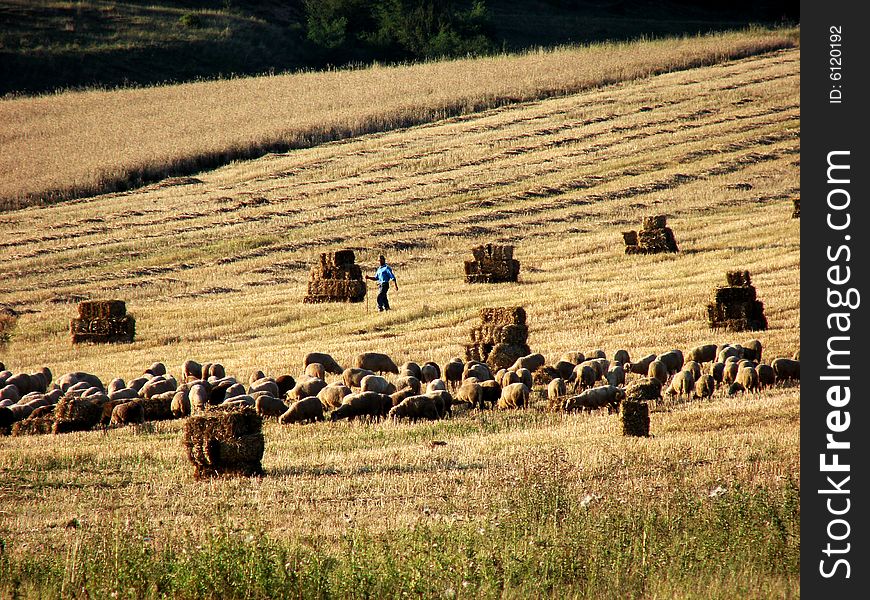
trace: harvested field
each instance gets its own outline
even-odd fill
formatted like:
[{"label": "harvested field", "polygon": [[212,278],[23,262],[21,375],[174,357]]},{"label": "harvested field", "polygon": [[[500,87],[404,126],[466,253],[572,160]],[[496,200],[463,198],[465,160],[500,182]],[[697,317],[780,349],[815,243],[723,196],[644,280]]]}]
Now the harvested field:
[{"label": "harvested field", "polygon": [[[800,220],[790,218],[799,188],[799,50],[792,49],[462,116],[237,163],[197,175],[198,184],[166,185],[0,215],[0,292],[19,315],[15,334],[0,358],[11,371],[33,372],[49,358],[54,374],[80,370],[128,381],[157,359],[175,371],[186,359],[221,362],[229,375],[300,373],[304,354],[325,351],[345,366],[362,351],[386,352],[397,362],[447,361],[462,352],[485,307],[523,306],[529,346],[553,363],[567,350],[627,349],[635,361],[646,354],[759,337],[767,360],[799,349]],[[547,413],[534,393],[530,411],[469,413],[433,423],[319,423],[291,427],[264,422],[263,477],[192,481],[180,420],[57,436],[0,437],[0,492],[14,510],[0,514],[0,531],[9,549],[0,563],[0,595],[15,595],[10,582],[23,574],[52,591],[72,582],[108,594],[120,584],[147,598],[160,580],[170,595],[216,595],[216,572],[256,597],[398,595],[406,589],[420,596],[528,597],[535,594],[584,597],[788,597],[799,593],[799,386],[788,382],[756,394],[730,397],[720,388],[709,401],[658,400],[658,389],[639,390],[635,398],[651,400],[650,437],[624,435],[619,415]],[[364,303],[300,304],[321,252],[353,249],[362,272],[372,272],[384,248],[400,287],[391,293],[392,312],[378,314]],[[709,330],[705,305],[727,271],[749,270],[770,326],[753,334]],[[80,300],[119,297],[136,309],[136,341],[119,346],[69,345],[68,320]],[[461,267],[471,247],[489,243],[514,247],[524,271],[518,283],[467,284]],[[679,253],[626,255],[619,234],[649,215],[663,215],[679,236]],[[519,323],[517,314],[488,316]]]}]

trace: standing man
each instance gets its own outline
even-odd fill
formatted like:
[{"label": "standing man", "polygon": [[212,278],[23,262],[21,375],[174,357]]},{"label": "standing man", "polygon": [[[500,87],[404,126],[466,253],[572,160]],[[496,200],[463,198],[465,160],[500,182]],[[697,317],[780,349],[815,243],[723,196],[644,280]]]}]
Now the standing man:
[{"label": "standing man", "polygon": [[377,297],[378,311],[390,310],[389,302],[387,296],[390,280],[394,281],[395,289],[398,290],[398,285],[394,274],[390,266],[386,264],[385,257],[380,254],[379,259],[380,266],[377,270],[375,276],[366,276],[366,279],[377,281],[379,286],[379,292]]}]

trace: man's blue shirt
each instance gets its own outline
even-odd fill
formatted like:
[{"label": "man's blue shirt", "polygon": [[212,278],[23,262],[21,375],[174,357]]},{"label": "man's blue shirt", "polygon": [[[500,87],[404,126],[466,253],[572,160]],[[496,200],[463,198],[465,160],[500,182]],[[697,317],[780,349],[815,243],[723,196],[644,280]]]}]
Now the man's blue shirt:
[{"label": "man's blue shirt", "polygon": [[396,279],[389,265],[385,264],[377,269],[375,277],[379,283],[387,283],[391,280],[395,280]]}]

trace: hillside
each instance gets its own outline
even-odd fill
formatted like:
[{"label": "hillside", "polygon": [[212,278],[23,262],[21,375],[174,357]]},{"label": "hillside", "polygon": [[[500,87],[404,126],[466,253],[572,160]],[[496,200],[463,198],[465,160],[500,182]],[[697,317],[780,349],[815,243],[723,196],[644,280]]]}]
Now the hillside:
[{"label": "hillside", "polygon": [[[308,40],[306,15],[303,0],[135,0],[121,3],[108,0],[61,2],[54,0],[0,0],[0,94],[49,92],[56,89],[89,86],[145,85],[304,69],[324,69],[327,65],[403,60],[387,52],[351,47],[339,53],[325,51]],[[745,27],[750,24],[774,25],[798,22],[798,3],[775,1],[748,3],[709,3],[622,1],[607,2],[539,0],[521,2],[514,0],[488,0],[487,34],[492,50],[520,51],[540,46],[704,33]],[[467,7],[472,2],[457,2],[457,7]]]},{"label": "hillside", "polygon": [[[397,361],[439,361],[460,354],[481,307],[520,304],[528,310],[531,348],[553,362],[567,350],[626,349],[634,357],[707,343],[763,341],[765,361],[796,351],[800,342],[800,221],[791,218],[791,199],[800,193],[800,49],[789,48],[707,66],[662,74],[261,157],[127,191],[0,214],[0,295],[20,313],[11,342],[0,351],[7,369],[30,372],[47,363],[56,375],[77,369],[128,381],[158,359],[177,374],[184,359],[217,360],[242,381],[255,370],[298,375],[306,352],[328,351],[345,366],[359,351],[386,351]],[[182,420],[119,429],[52,436],[0,438],[0,489],[6,502],[0,517],[0,596],[59,597],[78,589],[84,597],[109,597],[119,589],[137,597],[226,598],[320,597],[577,598],[778,598],[799,596],[800,385],[786,382],[756,394],[729,397],[721,387],[710,400],[665,401],[654,405],[650,438],[624,438],[617,415],[545,412],[538,387],[532,410],[465,412],[435,423],[319,423],[299,427],[266,423],[265,478],[194,482],[181,443]],[[303,305],[308,273],[320,252],[351,247],[369,273],[383,251],[399,277],[389,314],[365,304]],[[770,326],[766,331],[735,334],[708,329],[704,306],[730,269],[750,269]],[[68,325],[81,298],[123,298],[136,318],[137,340],[131,344],[70,346]],[[513,243],[522,269],[517,284],[465,284],[461,272],[472,246],[487,242]],[[666,214],[681,250],[674,255],[625,255],[621,233],[651,214]]]}]

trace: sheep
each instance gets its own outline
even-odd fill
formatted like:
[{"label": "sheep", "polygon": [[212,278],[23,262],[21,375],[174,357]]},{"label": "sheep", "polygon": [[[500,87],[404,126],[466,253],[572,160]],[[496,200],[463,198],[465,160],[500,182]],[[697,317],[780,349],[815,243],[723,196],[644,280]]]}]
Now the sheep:
[{"label": "sheep", "polygon": [[797,360],[785,358],[777,358],[771,363],[775,376],[776,382],[791,380],[800,380],[800,362]]},{"label": "sheep", "polygon": [[188,359],[182,364],[181,373],[182,379],[185,381],[202,379],[203,373],[203,365],[193,360]]},{"label": "sheep", "polygon": [[439,417],[436,405],[433,399],[423,395],[418,395],[409,397],[390,409],[388,413],[389,418],[396,420],[402,418],[406,418],[414,422],[420,419],[431,420],[437,420]]},{"label": "sheep", "polygon": [[709,373],[717,384],[723,382],[724,372],[725,368],[725,364],[721,362],[714,362],[710,364]]},{"label": "sheep", "polygon": [[718,346],[715,344],[705,344],[692,348],[688,353],[689,359],[700,364],[708,362],[712,362],[716,360]]},{"label": "sheep", "polygon": [[769,387],[774,385],[775,381],[775,374],[771,365],[764,364],[760,364],[755,368],[758,375],[759,383],[760,387]]},{"label": "sheep", "polygon": [[596,349],[586,354],[586,359],[588,360],[600,358],[606,358],[606,353],[601,349]]},{"label": "sheep", "polygon": [[142,389],[144,385],[150,381],[150,378],[144,377],[139,377],[132,380],[127,383],[127,387],[135,390],[138,392]]},{"label": "sheep", "polygon": [[[189,397],[189,390],[187,391],[177,391],[174,395],[170,405],[170,410],[175,417],[178,418],[190,416],[191,412],[191,405]],[[116,400],[110,396],[110,401],[114,401]]]},{"label": "sheep", "polygon": [[148,399],[156,395],[175,390],[178,386],[177,382],[174,377],[165,378],[164,376],[160,375],[154,377],[140,389],[139,393],[141,397]]},{"label": "sheep", "polygon": [[699,363],[695,361],[691,360],[686,362],[683,366],[683,370],[687,370],[692,372],[695,382],[699,379],[701,375],[701,368]]},{"label": "sheep", "polygon": [[553,367],[558,374],[558,378],[560,378],[566,381],[570,379],[574,369],[575,365],[568,361],[562,360],[558,360]]},{"label": "sheep", "polygon": [[763,349],[761,340],[754,339],[742,345],[744,350],[743,355],[744,357],[755,361],[760,362],[762,358],[762,351]]},{"label": "sheep", "polygon": [[224,395],[224,401],[225,401],[241,396],[246,395],[246,391],[243,385],[239,383],[233,383],[225,388]]},{"label": "sheep", "polygon": [[291,400],[300,400],[309,397],[315,396],[328,384],[322,379],[313,378],[303,381],[297,382],[293,389],[288,392],[286,397]]},{"label": "sheep", "polygon": [[451,387],[452,389],[456,389],[462,380],[464,365],[461,359],[457,358],[454,358],[445,364],[442,370],[443,377]]},{"label": "sheep", "polygon": [[[578,366],[579,367],[587,366],[592,369],[596,381],[600,379],[604,375],[604,371],[602,371],[602,365],[600,361],[596,359],[588,359]],[[577,372],[577,367],[575,368],[575,372]]]},{"label": "sheep", "polygon": [[0,400],[10,400],[14,403],[17,403],[21,399],[21,395],[20,391],[16,385],[9,384],[0,389]]},{"label": "sheep", "polygon": [[203,378],[207,380],[211,379],[212,377],[219,380],[225,378],[226,374],[224,366],[220,363],[209,363],[207,370],[204,365],[203,372]]},{"label": "sheep", "polygon": [[370,418],[378,418],[385,417],[392,405],[392,398],[386,395],[378,394],[374,392],[360,392],[362,393],[352,394],[344,398],[343,403],[330,414],[330,420],[335,421],[343,419],[352,419],[359,417],[366,416]]},{"label": "sheep", "polygon": [[417,395],[423,395],[419,393],[415,393],[411,388],[405,388],[405,389],[397,391],[390,395],[392,406],[396,406],[397,405],[406,398]]},{"label": "sheep", "polygon": [[279,417],[287,411],[288,406],[280,399],[266,393],[255,397],[254,407],[256,412],[263,417]]},{"label": "sheep", "polygon": [[209,400],[209,392],[205,384],[193,384],[188,392],[188,396],[191,414],[197,414],[205,411]]},{"label": "sheep", "polygon": [[376,375],[373,371],[365,369],[355,368],[348,368],[343,371],[342,378],[345,385],[352,388],[359,387],[363,378],[370,375]]},{"label": "sheep", "polygon": [[716,383],[712,375],[706,374],[702,374],[695,384],[694,393],[695,397],[703,399],[711,397],[715,391]]},{"label": "sheep", "polygon": [[530,390],[533,388],[533,378],[532,373],[527,369],[523,367],[517,369],[516,373],[519,378],[520,382],[525,384]]},{"label": "sheep", "polygon": [[754,361],[747,359],[743,358],[745,359],[740,359],[737,364],[738,364],[738,370],[744,368],[742,367],[749,366],[756,367],[757,363]]},{"label": "sheep", "polygon": [[626,377],[625,370],[622,364],[615,364],[605,374],[605,378],[610,386],[617,386],[624,385]]},{"label": "sheep", "polygon": [[733,382],[729,387],[727,392],[729,396],[733,396],[737,394],[745,391],[745,389],[739,382]]},{"label": "sheep", "polygon": [[385,378],[377,375],[368,375],[361,380],[360,385],[361,392],[373,392],[381,394],[390,394],[397,391],[395,386]]},{"label": "sheep", "polygon": [[571,351],[564,353],[560,359],[561,360],[572,363],[575,366],[585,361],[586,359],[585,355],[579,351]]},{"label": "sheep", "polygon": [[498,409],[507,409],[527,406],[530,392],[529,388],[524,383],[514,383],[502,388],[498,403]]},{"label": "sheep", "polygon": [[739,369],[736,380],[736,382],[743,386],[746,391],[753,392],[759,390],[759,379],[758,374],[754,367],[746,366]]},{"label": "sheep", "polygon": [[462,384],[456,391],[454,399],[458,402],[470,404],[473,408],[474,406],[484,410],[483,390],[482,386],[476,382],[468,382]]},{"label": "sheep", "polygon": [[723,383],[728,384],[735,383],[737,375],[739,369],[737,361],[731,361],[724,364],[723,379]]},{"label": "sheep", "polygon": [[478,383],[481,387],[482,397],[482,402],[481,407],[483,407],[483,403],[489,403],[490,407],[494,407],[496,405],[501,394],[502,388],[500,384],[494,380],[490,379]]},{"label": "sheep", "polygon": [[649,365],[657,358],[657,354],[649,354],[638,361],[629,363],[629,369],[631,373],[647,376]]},{"label": "sheep", "polygon": [[374,352],[367,352],[358,355],[354,360],[352,365],[354,368],[365,369],[378,373],[391,373],[398,374],[398,368],[390,357],[386,354]]},{"label": "sheep", "polygon": [[46,392],[49,381],[45,379],[45,375],[41,371],[29,374],[30,384],[31,391],[42,393]]},{"label": "sheep", "polygon": [[497,380],[502,387],[516,383],[521,383],[520,378],[518,374],[514,371],[504,371],[501,376]]},{"label": "sheep", "polygon": [[463,371],[463,379],[466,379],[471,376],[476,377],[481,382],[494,379],[491,370],[487,364],[471,361],[466,364]]},{"label": "sheep", "polygon": [[612,363],[619,365],[624,365],[630,362],[630,355],[628,351],[624,349],[619,349],[614,352]]},{"label": "sheep", "polygon": [[24,373],[17,373],[8,378],[5,385],[11,385],[15,386],[22,396],[25,395],[31,391],[31,380],[28,374]]},{"label": "sheep", "polygon": [[428,392],[424,395],[430,398],[435,402],[436,408],[440,418],[443,418],[448,415],[452,416],[452,410],[453,398],[451,394],[445,390],[435,390],[437,391]]},{"label": "sheep", "polygon": [[575,387],[575,389],[582,389],[591,388],[599,378],[596,371],[587,361],[576,366],[573,372],[572,377]]},{"label": "sheep", "polygon": [[667,395],[682,397],[682,396],[691,397],[694,390],[695,383],[695,379],[692,371],[686,370],[682,370],[675,374],[667,391]]},{"label": "sheep", "polygon": [[613,386],[607,385],[593,388],[584,391],[578,395],[573,396],[566,399],[563,406],[566,412],[572,412],[580,410],[589,411],[600,409],[606,406],[611,411],[618,410],[620,402],[625,399],[626,393],[624,389]]},{"label": "sheep", "polygon": [[112,410],[110,424],[115,425],[139,424],[144,423],[145,419],[144,405],[139,401],[130,401],[115,406]]},{"label": "sheep", "polygon": [[154,362],[151,366],[146,369],[143,374],[147,375],[156,376],[166,376],[167,372],[166,366],[161,362]]},{"label": "sheep", "polygon": [[350,388],[342,383],[335,382],[328,385],[321,389],[317,396],[325,410],[336,408],[340,406],[344,398],[353,392]]},{"label": "sheep", "polygon": [[669,374],[666,365],[660,360],[656,359],[650,363],[646,375],[647,377],[656,379],[664,386],[667,382]]},{"label": "sheep", "polygon": [[287,410],[278,417],[279,424],[302,423],[320,421],[324,421],[323,407],[320,400],[316,397],[310,396],[298,400],[292,403]]},{"label": "sheep", "polygon": [[546,363],[545,357],[539,353],[533,353],[528,355],[518,358],[508,370],[513,370],[515,371],[521,368],[525,368],[531,372],[535,371],[541,367]]},{"label": "sheep", "polygon": [[139,397],[139,393],[135,390],[131,388],[122,388],[114,391],[109,394],[110,400],[130,400]]},{"label": "sheep", "polygon": [[441,379],[437,378],[427,383],[426,389],[426,393],[437,391],[446,391],[447,387],[446,383]]},{"label": "sheep", "polygon": [[326,372],[324,366],[320,363],[313,362],[305,366],[304,373],[306,376],[321,379],[325,379],[325,374]]},{"label": "sheep", "polygon": [[277,383],[274,379],[263,377],[251,382],[248,389],[248,394],[253,396],[258,392],[268,392],[272,397],[280,398],[281,396],[279,387]]},{"label": "sheep", "polygon": [[717,361],[725,363],[729,357],[735,357],[739,359],[741,355],[740,351],[737,347],[729,345],[725,345],[720,347],[717,354]]},{"label": "sheep", "polygon": [[278,393],[277,397],[281,398],[285,397],[287,393],[295,387],[296,383],[295,379],[289,374],[285,374],[277,377],[275,381],[278,387]]},{"label": "sheep", "polygon": [[657,360],[661,361],[667,368],[669,374],[673,374],[679,372],[682,368],[684,363],[684,359],[681,351],[675,349],[657,356]]},{"label": "sheep", "polygon": [[331,355],[325,353],[315,352],[311,352],[306,354],[303,360],[303,368],[307,368],[309,364],[317,363],[323,366],[326,372],[337,375],[341,375],[344,370],[334,359]]},{"label": "sheep", "polygon": [[554,378],[548,385],[547,390],[548,400],[551,407],[555,406],[561,403],[563,398],[567,395],[567,388],[565,380],[561,378]]},{"label": "sheep", "polygon": [[412,361],[408,361],[400,367],[400,375],[408,375],[413,376],[419,380],[423,379],[421,367],[418,363]]},{"label": "sheep", "polygon": [[111,396],[115,392],[121,389],[127,388],[127,386],[123,379],[115,378],[109,384],[106,389],[107,393]]},{"label": "sheep", "polygon": [[411,375],[405,375],[396,379],[395,386],[397,391],[407,388],[412,389],[417,396],[421,393],[422,383],[418,378]]},{"label": "sheep", "polygon": [[439,365],[432,361],[427,361],[421,366],[422,382],[427,383],[436,379],[441,379],[441,369]]}]

